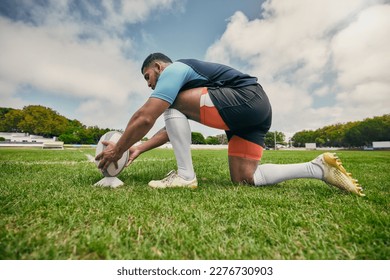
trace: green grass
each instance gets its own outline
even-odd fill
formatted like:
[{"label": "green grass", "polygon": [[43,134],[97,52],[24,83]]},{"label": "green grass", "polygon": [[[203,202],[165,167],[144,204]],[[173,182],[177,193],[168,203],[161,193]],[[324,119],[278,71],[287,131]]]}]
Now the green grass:
[{"label": "green grass", "polygon": [[[342,192],[317,180],[298,179],[267,187],[234,186],[229,180],[226,151],[193,150],[194,165],[199,179],[199,188],[195,190],[179,189],[154,190],[146,186],[149,180],[162,178],[169,170],[177,168],[172,150],[158,149],[142,155],[133,165],[122,172],[119,177],[126,185],[116,190],[91,186],[102,177],[93,163],[88,162],[86,154],[93,154],[94,150],[65,150],[59,151],[32,149],[0,149],[0,259],[244,259],[390,259],[389,178],[390,152],[362,152],[342,151],[338,152],[346,168],[354,174],[365,188],[366,197],[362,198]],[[266,151],[263,157],[263,163],[294,163],[308,161],[319,155],[320,151]]]}]

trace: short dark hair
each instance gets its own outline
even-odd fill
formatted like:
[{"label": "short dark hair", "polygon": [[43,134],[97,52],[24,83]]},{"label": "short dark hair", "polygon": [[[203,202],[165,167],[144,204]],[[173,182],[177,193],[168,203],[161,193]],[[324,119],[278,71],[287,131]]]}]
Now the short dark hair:
[{"label": "short dark hair", "polygon": [[144,61],[141,68],[141,73],[143,73],[143,69],[149,66],[155,61],[161,61],[167,63],[172,63],[172,60],[167,56],[161,53],[153,53],[149,55],[148,56]]}]

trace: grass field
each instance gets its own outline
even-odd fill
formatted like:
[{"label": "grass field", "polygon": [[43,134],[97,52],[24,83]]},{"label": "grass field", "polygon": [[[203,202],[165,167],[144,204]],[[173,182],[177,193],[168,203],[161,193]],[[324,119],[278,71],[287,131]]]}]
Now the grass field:
[{"label": "grass field", "polygon": [[[158,149],[142,155],[133,165],[122,172],[119,177],[126,185],[116,190],[91,186],[102,178],[94,164],[88,161],[86,154],[93,155],[94,149],[56,151],[35,149],[0,149],[0,259],[218,259],[334,259],[390,259],[389,172],[390,152],[378,152],[342,151],[338,152],[345,166],[363,184],[367,196],[363,198],[344,193],[317,180],[300,179],[266,187],[235,186],[230,182],[225,151],[193,150],[193,159],[199,182],[199,188],[195,190],[179,189],[154,190],[147,186],[148,180],[161,178],[176,165],[172,150]],[[322,152],[316,151],[266,151],[263,157],[263,163],[292,163],[309,161]]]}]

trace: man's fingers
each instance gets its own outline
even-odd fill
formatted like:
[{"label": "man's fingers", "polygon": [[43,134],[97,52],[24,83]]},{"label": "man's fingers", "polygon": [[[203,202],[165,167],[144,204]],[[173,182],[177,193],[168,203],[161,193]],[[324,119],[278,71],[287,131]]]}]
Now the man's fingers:
[{"label": "man's fingers", "polygon": [[97,161],[100,160],[102,158],[103,154],[103,152],[99,154],[95,157],[96,162]]},{"label": "man's fingers", "polygon": [[103,159],[99,162],[98,167],[98,168],[103,170],[107,170],[110,164],[113,163],[114,163],[115,168],[118,169],[118,163],[117,161],[111,162]]},{"label": "man's fingers", "polygon": [[99,169],[103,169],[106,163],[106,160],[103,160],[103,159],[99,162],[98,167]]},{"label": "man's fingers", "polygon": [[106,160],[102,160],[99,165],[99,167],[98,165],[99,169],[103,170],[107,170],[108,166],[109,168],[110,162]]},{"label": "man's fingers", "polygon": [[103,170],[107,170],[111,163],[112,162],[107,161],[104,165]]},{"label": "man's fingers", "polygon": [[126,162],[126,167],[128,167],[133,161],[133,159],[129,159],[127,163]]},{"label": "man's fingers", "polygon": [[102,143],[105,147],[106,145],[108,147],[94,158],[96,159],[94,160],[99,161],[98,168],[102,170],[107,170],[110,164],[113,163],[114,163],[115,168],[118,169],[118,162],[113,160],[115,157],[114,153],[113,148],[115,145],[116,144],[110,141],[102,141]]}]

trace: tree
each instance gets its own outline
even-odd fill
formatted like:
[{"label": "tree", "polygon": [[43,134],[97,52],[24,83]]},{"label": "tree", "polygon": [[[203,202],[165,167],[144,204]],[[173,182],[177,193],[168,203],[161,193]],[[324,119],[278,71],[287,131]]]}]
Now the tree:
[{"label": "tree", "polygon": [[275,148],[275,135],[276,137],[276,142],[277,144],[281,144],[285,145],[285,137],[284,133],[276,131],[274,132],[267,132],[267,134],[265,136],[265,144],[267,147],[271,147]]},{"label": "tree", "polygon": [[77,143],[82,144],[93,144],[97,143],[101,136],[111,129],[102,129],[96,126],[87,127],[77,120],[70,120],[62,116],[52,109],[37,105],[30,105],[32,106],[27,106],[20,110],[8,108],[0,108],[0,131],[11,132],[23,132],[48,137],[59,136],[59,140],[67,144]]},{"label": "tree", "polygon": [[291,139],[296,147],[304,147],[305,145],[305,143],[311,143],[315,142],[316,137],[316,133],[313,131],[309,131],[305,130],[300,132],[295,133],[293,137]]},{"label": "tree", "polygon": [[64,144],[75,144],[80,143],[80,139],[79,139],[78,135],[74,134],[61,134],[58,138],[58,140],[64,142]]},{"label": "tree", "polygon": [[18,127],[21,131],[42,136],[49,137],[57,136],[65,132],[67,128],[68,122],[66,118],[60,115],[52,109],[37,105],[32,105],[23,108],[24,117],[18,122]]},{"label": "tree", "polygon": [[347,131],[345,135],[346,141],[350,145],[355,147],[359,147],[371,145],[372,141],[386,141],[390,140],[390,115],[385,115],[381,117],[370,118],[358,123]]},{"label": "tree", "polygon": [[20,121],[23,120],[24,116],[24,112],[21,110],[15,109],[11,109],[13,110],[10,110],[1,117],[0,122],[0,131],[11,132],[21,132],[19,125]]},{"label": "tree", "polygon": [[228,144],[228,140],[226,134],[222,134],[214,136],[218,139],[219,143],[220,144],[224,144],[224,145]]},{"label": "tree", "polygon": [[374,141],[386,141],[390,140],[390,113],[382,116],[364,119],[363,121],[350,122],[343,124],[338,123],[338,124],[327,126],[318,129],[314,131],[306,131],[306,130],[295,133],[291,140],[294,141],[294,146],[302,147],[305,143],[314,142],[320,146],[352,147],[362,147],[366,145],[370,145]]},{"label": "tree", "polygon": [[212,145],[216,145],[220,144],[220,142],[218,138],[219,137],[213,136],[208,136],[205,141],[206,143],[207,144]]},{"label": "tree", "polygon": [[205,144],[206,142],[204,137],[201,133],[197,132],[193,132],[191,133],[192,139],[192,144]]}]

